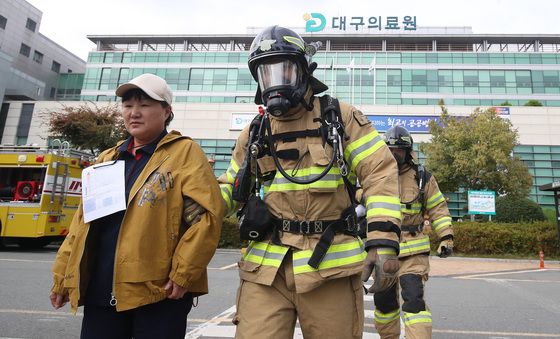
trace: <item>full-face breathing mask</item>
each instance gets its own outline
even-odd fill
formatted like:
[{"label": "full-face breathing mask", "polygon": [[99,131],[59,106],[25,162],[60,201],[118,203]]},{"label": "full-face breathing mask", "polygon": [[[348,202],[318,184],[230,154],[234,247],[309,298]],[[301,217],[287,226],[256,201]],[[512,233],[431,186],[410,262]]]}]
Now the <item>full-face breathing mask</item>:
[{"label": "full-face breathing mask", "polygon": [[305,93],[307,85],[302,76],[297,63],[291,60],[282,60],[278,59],[260,64],[257,68],[257,75],[260,90],[262,94],[263,102],[272,116],[279,117],[285,115],[290,109],[297,106],[301,101]]}]

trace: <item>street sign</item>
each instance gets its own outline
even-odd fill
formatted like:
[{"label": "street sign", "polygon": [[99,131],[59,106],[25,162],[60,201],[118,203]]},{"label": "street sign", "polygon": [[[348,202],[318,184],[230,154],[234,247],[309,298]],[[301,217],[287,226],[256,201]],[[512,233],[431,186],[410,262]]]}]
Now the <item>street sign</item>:
[{"label": "street sign", "polygon": [[474,191],[468,190],[468,204],[469,214],[495,215],[495,191]]}]

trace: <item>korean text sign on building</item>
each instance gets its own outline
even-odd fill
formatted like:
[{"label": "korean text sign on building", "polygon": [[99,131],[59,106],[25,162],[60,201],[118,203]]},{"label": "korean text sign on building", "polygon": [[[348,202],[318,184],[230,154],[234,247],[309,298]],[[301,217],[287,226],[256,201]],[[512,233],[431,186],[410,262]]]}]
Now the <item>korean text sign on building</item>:
[{"label": "korean text sign on building", "polygon": [[372,32],[379,31],[416,31],[416,16],[406,15],[402,17],[396,16],[387,16],[385,17],[377,15],[359,16],[340,16],[327,17],[320,13],[306,13],[302,16],[306,22],[306,32],[319,32],[324,30],[335,31],[368,31]]}]

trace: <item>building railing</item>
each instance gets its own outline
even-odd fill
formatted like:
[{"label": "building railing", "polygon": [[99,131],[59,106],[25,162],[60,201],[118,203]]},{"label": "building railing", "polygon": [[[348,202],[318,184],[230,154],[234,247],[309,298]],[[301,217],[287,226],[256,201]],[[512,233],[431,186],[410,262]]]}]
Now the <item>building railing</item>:
[{"label": "building railing", "polygon": [[[392,52],[407,51],[432,51],[445,52],[495,52],[499,53],[508,52],[525,53],[560,52],[560,43],[542,43],[538,41],[523,43],[501,43],[482,41],[474,43],[467,43],[441,42],[436,39],[429,42],[417,42],[401,43],[389,40],[380,39],[372,42],[362,43],[339,43],[326,39],[321,39],[322,45],[319,50],[336,51],[388,51]],[[183,43],[177,42],[167,42],[156,43],[139,40],[135,43],[117,43],[113,44],[100,41],[96,50],[99,51],[123,51],[138,52],[142,51],[151,52],[215,52],[248,51],[250,48],[250,43],[234,40],[215,43],[206,43],[190,42],[186,39]],[[314,41],[311,37],[308,41]]]}]

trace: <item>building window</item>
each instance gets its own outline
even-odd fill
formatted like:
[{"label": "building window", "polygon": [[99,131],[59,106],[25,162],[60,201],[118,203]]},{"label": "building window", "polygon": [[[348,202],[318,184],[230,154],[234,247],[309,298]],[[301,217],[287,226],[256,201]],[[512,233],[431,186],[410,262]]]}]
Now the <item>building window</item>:
[{"label": "building window", "polygon": [[4,130],[10,104],[6,103],[2,103],[0,110],[0,142],[1,142]]},{"label": "building window", "polygon": [[31,124],[34,108],[34,104],[22,104],[21,114],[17,128],[16,135],[16,141],[18,145],[24,145],[27,141]]},{"label": "building window", "polygon": [[60,71],[60,67],[61,65],[57,62],[53,60],[51,68],[51,70],[57,73],[61,72]]},{"label": "building window", "polygon": [[42,64],[43,58],[43,54],[39,52],[36,50],[35,49],[33,57],[33,61],[38,62],[36,63]]},{"label": "building window", "polygon": [[463,82],[464,87],[478,87],[479,82],[478,75],[464,75]]},{"label": "building window", "polygon": [[73,73],[72,69],[69,69],[69,67],[67,73]]},{"label": "building window", "polygon": [[30,49],[31,50],[29,46],[23,43],[22,43],[20,47],[20,49],[19,53],[27,57],[29,57],[30,53]]},{"label": "building window", "polygon": [[26,28],[27,28],[33,32],[35,32],[36,26],[37,25],[36,22],[29,18],[27,19]]},{"label": "building window", "polygon": [[7,18],[3,17],[5,16],[0,15],[0,28],[5,29],[7,22]]},{"label": "building window", "polygon": [[50,96],[48,96],[52,99],[54,98],[56,93],[56,89],[55,87],[51,87],[50,92]]}]

